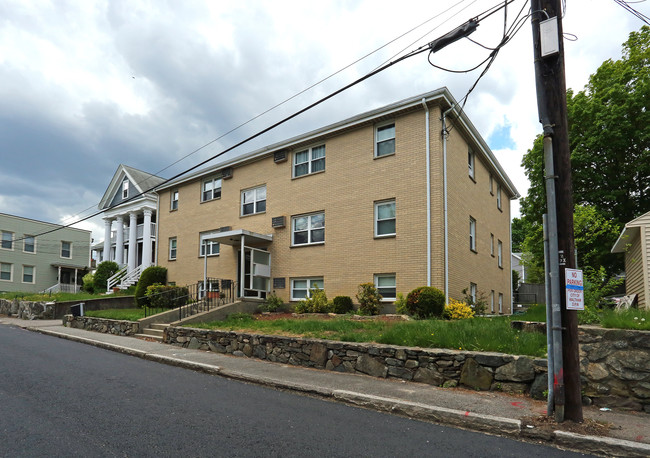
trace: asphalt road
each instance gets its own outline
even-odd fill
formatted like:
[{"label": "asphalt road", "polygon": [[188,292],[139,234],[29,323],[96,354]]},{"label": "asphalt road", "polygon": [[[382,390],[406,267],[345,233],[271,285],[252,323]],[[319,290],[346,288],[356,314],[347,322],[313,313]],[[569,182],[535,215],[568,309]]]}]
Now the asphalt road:
[{"label": "asphalt road", "polygon": [[528,457],[582,456],[553,448],[426,423],[221,378],[140,359],[90,346],[5,326],[0,327],[0,456],[138,456],[316,457],[397,456]]}]

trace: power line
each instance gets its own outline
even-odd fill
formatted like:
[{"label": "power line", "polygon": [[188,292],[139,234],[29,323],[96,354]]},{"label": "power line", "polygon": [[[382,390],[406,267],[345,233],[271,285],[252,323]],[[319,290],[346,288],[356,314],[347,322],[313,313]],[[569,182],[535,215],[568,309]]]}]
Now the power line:
[{"label": "power line", "polygon": [[650,18],[637,10],[630,6],[630,3],[643,3],[641,2],[628,2],[621,0],[614,0],[615,3],[619,5],[638,18],[642,21],[649,25],[650,25]]}]

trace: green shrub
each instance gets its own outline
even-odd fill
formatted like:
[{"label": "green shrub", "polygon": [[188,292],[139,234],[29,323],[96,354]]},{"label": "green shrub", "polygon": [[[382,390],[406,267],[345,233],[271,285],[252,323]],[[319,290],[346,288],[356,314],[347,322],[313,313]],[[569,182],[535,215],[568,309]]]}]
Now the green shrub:
[{"label": "green shrub", "polygon": [[475,300],[472,296],[466,287],[462,292],[464,296],[463,301],[468,305],[474,310],[475,315],[485,315],[487,308],[487,299],[485,293],[479,291]]},{"label": "green shrub", "polygon": [[94,274],[93,285],[94,291],[101,292],[105,292],[107,289],[107,280],[112,276],[119,270],[119,266],[116,262],[112,261],[104,261],[99,264]]},{"label": "green shrub", "polygon": [[407,301],[403,294],[404,293],[397,293],[397,296],[395,301],[396,313],[399,314],[404,315],[408,314]]},{"label": "green shrub", "polygon": [[88,293],[93,294],[94,292],[94,275],[90,272],[85,275],[84,275],[82,279],[83,285],[83,290]]},{"label": "green shrub", "polygon": [[297,313],[326,313],[330,311],[330,304],[327,299],[325,291],[318,288],[310,289],[310,297],[298,302],[293,310]]},{"label": "green shrub", "polygon": [[283,308],[284,304],[281,298],[280,298],[274,294],[269,294],[271,295],[267,295],[266,300],[258,308],[263,312],[275,312]]},{"label": "green shrub", "polygon": [[381,309],[381,302],[382,296],[381,296],[373,283],[363,283],[358,286],[358,290],[356,297],[359,302],[359,313],[363,315],[376,315],[380,313]]},{"label": "green shrub", "polygon": [[339,314],[345,314],[351,312],[354,308],[352,299],[348,296],[337,296],[333,299],[331,308],[332,312]]},{"label": "green shrub", "polygon": [[173,308],[185,305],[188,301],[188,288],[184,287],[163,285],[158,283],[155,283],[148,286],[145,294],[146,300],[141,300],[141,302],[148,302],[147,306],[154,308]]},{"label": "green shrub", "polygon": [[406,307],[409,315],[411,315],[419,319],[424,319],[434,317],[441,317],[443,313],[445,305],[445,297],[443,292],[433,287],[425,287],[427,286],[414,289],[408,294]]},{"label": "green shrub", "polygon": [[164,286],[167,282],[167,269],[159,266],[150,266],[143,271],[137,284],[135,292],[135,301],[137,306],[145,306],[147,301],[143,299],[146,296],[148,287],[156,283]]}]

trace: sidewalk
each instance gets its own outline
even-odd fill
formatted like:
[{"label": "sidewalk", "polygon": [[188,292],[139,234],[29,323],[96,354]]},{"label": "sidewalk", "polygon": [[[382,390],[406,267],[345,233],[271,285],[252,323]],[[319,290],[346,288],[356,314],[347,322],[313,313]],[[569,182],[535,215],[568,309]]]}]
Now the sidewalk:
[{"label": "sidewalk", "polygon": [[422,384],[382,379],[366,376],[292,366],[198,350],[191,350],[136,338],[106,334],[64,327],[60,320],[40,320],[28,321],[0,316],[0,324],[20,327],[44,334],[80,342],[158,362],[248,382],[325,398],[371,409],[403,415],[411,418],[521,439],[539,441],[582,452],[610,456],[650,456],[650,414],[620,411],[601,411],[595,407],[583,407],[586,426],[597,422],[609,425],[608,437],[579,434],[570,431],[590,430],[583,428],[571,428],[572,422],[565,422],[560,426],[525,420],[544,416],[547,402],[533,400],[527,397],[491,392],[479,392],[457,388],[445,389]]}]

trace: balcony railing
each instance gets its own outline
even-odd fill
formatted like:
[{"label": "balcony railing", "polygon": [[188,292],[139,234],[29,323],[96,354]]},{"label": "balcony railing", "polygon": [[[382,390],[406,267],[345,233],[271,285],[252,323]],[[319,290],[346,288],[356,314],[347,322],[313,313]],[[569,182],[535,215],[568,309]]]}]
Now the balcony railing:
[{"label": "balcony railing", "polygon": [[[144,224],[137,224],[136,229],[137,239],[142,239],[144,231],[143,232]],[[125,243],[129,241],[129,227],[127,226],[123,228],[123,239]],[[156,231],[156,223],[151,223],[151,236],[153,240],[155,237]],[[117,237],[117,231],[111,231],[111,243],[116,243]]]}]

